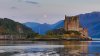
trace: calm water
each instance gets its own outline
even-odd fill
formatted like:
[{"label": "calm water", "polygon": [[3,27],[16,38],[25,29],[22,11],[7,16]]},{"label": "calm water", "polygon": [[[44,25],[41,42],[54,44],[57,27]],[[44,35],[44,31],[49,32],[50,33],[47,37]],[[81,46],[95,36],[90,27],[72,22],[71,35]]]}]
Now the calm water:
[{"label": "calm water", "polygon": [[0,56],[100,56],[100,41],[36,41],[30,42],[32,41],[0,41]]}]

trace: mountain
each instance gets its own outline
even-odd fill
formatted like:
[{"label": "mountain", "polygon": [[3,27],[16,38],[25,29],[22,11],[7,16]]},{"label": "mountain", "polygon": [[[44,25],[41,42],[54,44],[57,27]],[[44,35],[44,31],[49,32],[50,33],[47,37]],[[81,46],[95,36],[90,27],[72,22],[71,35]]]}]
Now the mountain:
[{"label": "mountain", "polygon": [[79,17],[80,17],[80,21],[81,25],[85,28],[88,28],[89,36],[93,37],[94,38],[99,38],[100,34],[100,12],[90,12],[92,13],[80,14]]},{"label": "mountain", "polygon": [[28,22],[23,24],[31,28],[34,28],[36,27],[41,24],[33,22],[32,22]]},{"label": "mountain", "polygon": [[46,23],[42,24],[31,22],[24,23],[24,25],[26,25],[28,27],[32,28],[32,30],[40,34],[44,34],[49,30],[55,29],[58,28],[63,27],[64,23],[63,20],[60,21],[54,24],[48,24]]},{"label": "mountain", "polygon": [[[87,28],[89,33],[89,36],[93,38],[99,38],[100,34],[100,12],[90,12],[92,13],[88,13],[77,15],[79,16],[80,24],[81,24],[83,28]],[[62,20],[54,24],[49,25],[51,24],[45,24],[47,23],[43,24],[35,23],[37,24],[33,23],[29,24],[25,23],[23,24],[33,29],[34,31],[39,32],[41,33],[39,34],[45,34],[46,32],[46,31],[59,28],[62,27],[63,27],[64,23],[64,20]],[[36,24],[38,26],[35,27]],[[34,26],[33,28],[32,25],[34,25]]]},{"label": "mountain", "polygon": [[32,29],[18,22],[16,22],[10,19],[6,18],[0,18],[0,34],[7,35],[5,34],[10,34],[14,35],[19,34],[27,34],[25,35],[31,34],[35,34],[34,30],[33,32]]},{"label": "mountain", "polygon": [[23,24],[27,26],[27,27],[32,28],[32,30],[40,34],[44,34],[49,30],[51,30],[51,25],[47,24],[46,23],[42,24],[32,22],[28,22]]},{"label": "mountain", "polygon": [[49,24],[43,23],[45,24],[41,24],[34,28],[35,29],[32,28],[34,31],[39,33],[40,34],[44,34],[49,30],[51,30],[51,28]]},{"label": "mountain", "polygon": [[62,20],[56,23],[51,25],[52,29],[55,29],[60,28],[64,26],[64,20]]}]

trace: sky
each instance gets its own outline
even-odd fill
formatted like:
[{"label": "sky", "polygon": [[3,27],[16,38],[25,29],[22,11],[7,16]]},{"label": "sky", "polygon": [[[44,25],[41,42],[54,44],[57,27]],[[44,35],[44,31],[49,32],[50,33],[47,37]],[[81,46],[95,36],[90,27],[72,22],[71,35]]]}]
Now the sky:
[{"label": "sky", "polygon": [[18,22],[23,23],[28,22],[32,22],[43,23],[41,24],[45,23],[52,24],[57,22],[61,20],[64,20],[65,13],[67,16],[73,16],[75,15],[87,13],[95,11],[100,11],[100,0],[0,0],[0,18],[9,18]]}]

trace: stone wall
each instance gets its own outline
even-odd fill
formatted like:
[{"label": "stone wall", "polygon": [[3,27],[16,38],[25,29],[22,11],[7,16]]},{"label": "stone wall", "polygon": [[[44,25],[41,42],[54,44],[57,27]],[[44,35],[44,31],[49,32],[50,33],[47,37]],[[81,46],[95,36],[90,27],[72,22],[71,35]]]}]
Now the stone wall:
[{"label": "stone wall", "polygon": [[74,30],[79,31],[79,21],[78,16],[73,16],[69,17],[65,16],[65,23],[64,28],[66,31],[70,30]]},{"label": "stone wall", "polygon": [[85,28],[79,27],[81,26],[79,22],[79,17],[77,16],[70,16],[70,17],[65,15],[64,25],[64,29],[67,31],[71,31],[71,30],[75,31],[79,31],[80,32],[82,37],[88,37],[88,30]]}]

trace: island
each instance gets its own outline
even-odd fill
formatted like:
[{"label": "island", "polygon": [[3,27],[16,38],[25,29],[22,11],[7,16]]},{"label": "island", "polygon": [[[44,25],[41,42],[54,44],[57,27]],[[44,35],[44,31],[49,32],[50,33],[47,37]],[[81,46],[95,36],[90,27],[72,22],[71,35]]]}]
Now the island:
[{"label": "island", "polygon": [[66,16],[65,14],[64,26],[57,29],[49,30],[46,34],[41,36],[38,36],[34,39],[39,40],[92,40],[88,35],[88,29],[86,28],[84,28],[80,25],[79,16]]}]

